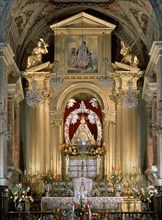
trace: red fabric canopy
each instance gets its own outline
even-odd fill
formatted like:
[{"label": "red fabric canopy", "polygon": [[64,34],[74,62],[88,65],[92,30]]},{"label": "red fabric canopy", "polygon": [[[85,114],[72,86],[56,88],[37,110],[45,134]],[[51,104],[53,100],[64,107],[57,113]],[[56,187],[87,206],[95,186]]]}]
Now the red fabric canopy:
[{"label": "red fabric canopy", "polygon": [[[80,120],[82,115],[84,115],[86,120],[87,125],[92,134],[92,136],[93,134],[96,141],[97,139],[97,128],[96,124],[91,124],[87,117],[89,113],[81,112],[79,113],[78,114],[79,118],[75,124],[71,124],[70,122],[69,129],[69,136],[70,142],[72,138],[77,129],[80,124]],[[97,108],[91,105],[90,100],[84,100],[84,105],[85,103],[86,108],[92,111],[97,114],[97,115],[100,120],[101,124],[102,127],[102,114],[101,109],[99,103]],[[69,115],[70,114],[77,109],[79,109],[81,104],[82,100],[74,100],[77,102],[71,107],[70,108],[66,107],[64,115],[64,127],[65,125],[66,120]]]}]

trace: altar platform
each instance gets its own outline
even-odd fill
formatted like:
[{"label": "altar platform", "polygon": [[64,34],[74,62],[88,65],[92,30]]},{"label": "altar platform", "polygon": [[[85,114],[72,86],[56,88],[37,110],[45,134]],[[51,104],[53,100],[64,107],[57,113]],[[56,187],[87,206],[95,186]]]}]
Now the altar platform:
[{"label": "altar platform", "polygon": [[[118,211],[121,209],[122,201],[123,201],[122,197],[88,197],[84,199],[85,203],[87,202],[90,203],[90,208],[93,209],[99,209],[97,210],[107,209],[113,211]],[[46,212],[54,210],[59,208],[64,209],[71,209],[72,211],[73,205],[74,201],[75,203],[76,198],[74,197],[42,197],[41,202],[41,210],[42,212]]]},{"label": "altar platform", "polygon": [[[135,201],[133,197],[87,197],[86,199],[85,197],[85,202],[90,202],[90,208],[99,210],[106,209],[110,211],[129,212],[141,212],[141,202],[137,200]],[[75,202],[76,198],[74,197],[42,197],[41,202],[41,210],[42,212],[46,212],[54,210],[59,208],[64,209],[72,210],[73,206],[73,202]]]}]

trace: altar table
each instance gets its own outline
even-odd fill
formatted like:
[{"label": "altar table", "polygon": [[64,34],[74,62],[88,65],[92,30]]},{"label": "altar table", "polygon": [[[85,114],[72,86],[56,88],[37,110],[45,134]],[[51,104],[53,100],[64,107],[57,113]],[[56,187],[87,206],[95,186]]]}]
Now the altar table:
[{"label": "altar table", "polygon": [[[47,211],[51,211],[55,209],[61,208],[62,209],[72,209],[73,207],[73,202],[75,202],[75,197],[43,197],[41,200],[41,210],[42,212]],[[122,203],[122,197],[88,197],[84,200],[90,202],[90,208],[94,208],[99,210],[103,209],[107,209],[117,211],[120,207]]]}]

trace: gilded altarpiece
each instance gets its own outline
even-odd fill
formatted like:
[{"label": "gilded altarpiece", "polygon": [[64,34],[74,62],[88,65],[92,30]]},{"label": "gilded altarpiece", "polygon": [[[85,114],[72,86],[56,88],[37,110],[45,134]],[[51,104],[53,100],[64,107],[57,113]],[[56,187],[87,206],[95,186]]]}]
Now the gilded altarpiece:
[{"label": "gilded altarpiece", "polygon": [[[72,144],[65,141],[64,120],[64,115],[67,104],[69,100],[83,93],[88,95],[97,100],[101,108],[102,118],[101,122],[102,132],[102,138],[100,143],[101,147],[104,145],[105,150],[104,155],[101,156],[99,170],[102,179],[111,173],[112,167],[121,168],[123,172],[139,172],[138,150],[139,146],[137,137],[138,133],[137,108],[131,109],[124,109],[120,100],[121,90],[125,92],[127,88],[127,84],[131,74],[133,77],[133,88],[136,89],[137,80],[140,76],[140,70],[137,68],[131,68],[127,65],[117,63],[108,70],[112,72],[115,83],[114,85],[105,87],[101,85],[97,77],[104,72],[103,58],[111,59],[111,33],[116,26],[91,16],[85,13],[81,13],[77,15],[56,24],[51,25],[51,29],[54,31],[55,45],[54,55],[55,59],[54,66],[57,62],[59,68],[50,68],[54,64],[45,63],[23,73],[23,75],[29,82],[29,90],[33,79],[37,81],[37,87],[38,91],[42,92],[44,98],[41,103],[37,108],[33,109],[27,106],[26,109],[27,114],[26,123],[26,149],[27,161],[26,168],[33,173],[51,170],[55,176],[68,177],[70,172],[70,178],[81,176],[82,169],[84,174],[88,177],[96,178],[98,173],[97,168],[97,157],[93,157],[93,161],[89,162],[89,168],[91,162],[94,167],[94,174],[89,173],[84,167],[89,155],[83,155],[82,159],[78,159],[82,155],[69,155],[70,165],[66,169],[66,155],[61,154],[64,144]],[[75,67],[72,72],[69,66],[69,50],[74,47],[79,48],[80,36],[85,36],[86,44],[89,50],[88,57],[91,55],[92,61],[92,66],[80,68],[75,72]],[[50,79],[51,74],[54,75],[58,74],[64,76],[64,81],[61,87],[57,88],[51,88]],[[88,40],[92,37],[97,44],[94,50],[93,47]],[[78,43],[69,44],[69,35],[71,39],[78,39]],[[76,160],[79,164],[79,169],[73,173]],[[97,54],[93,57],[94,51],[95,49]],[[98,140],[94,136],[95,141]],[[83,158],[85,159],[82,165]]]}]

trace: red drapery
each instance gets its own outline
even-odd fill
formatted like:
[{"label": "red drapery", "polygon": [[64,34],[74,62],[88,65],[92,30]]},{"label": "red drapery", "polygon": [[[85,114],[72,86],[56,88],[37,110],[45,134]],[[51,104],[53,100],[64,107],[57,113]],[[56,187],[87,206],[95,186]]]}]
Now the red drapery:
[{"label": "red drapery", "polygon": [[[97,128],[96,124],[91,124],[89,120],[87,118],[88,114],[84,112],[85,113],[80,112],[82,113],[78,113],[79,118],[75,124],[70,124],[69,127],[69,136],[70,142],[72,138],[77,129],[80,124],[80,120],[82,115],[84,115],[85,116],[87,125],[92,134],[92,136],[93,134],[96,141],[97,139]],[[90,102],[90,100],[84,100],[84,103],[87,109],[89,109],[95,113],[96,113],[99,119],[100,119],[101,125],[102,127],[102,115],[101,108],[99,104],[99,102],[97,108],[93,106]],[[66,120],[70,113],[71,113],[77,109],[79,109],[81,104],[82,100],[75,100],[76,102],[71,108],[66,107],[64,115],[64,127],[65,125]]]}]

